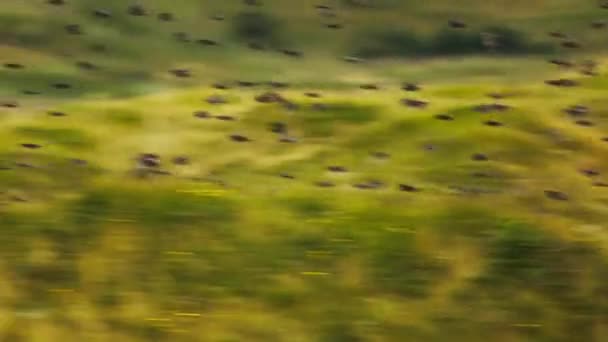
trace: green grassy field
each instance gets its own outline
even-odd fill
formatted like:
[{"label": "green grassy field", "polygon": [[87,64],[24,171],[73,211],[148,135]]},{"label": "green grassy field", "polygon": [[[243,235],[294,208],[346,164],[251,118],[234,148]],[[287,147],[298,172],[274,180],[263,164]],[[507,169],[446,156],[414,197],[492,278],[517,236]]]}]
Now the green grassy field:
[{"label": "green grassy field", "polygon": [[[600,9],[596,1],[555,0],[551,1],[370,1],[375,7],[361,7],[334,0],[342,30],[328,30],[313,1],[264,0],[261,7],[253,9],[239,1],[140,1],[150,13],[143,17],[127,16],[125,1],[69,1],[57,7],[38,0],[0,2],[0,63],[22,63],[23,69],[0,67],[0,103],[17,103],[0,109],[0,341],[486,341],[605,341],[608,334],[608,109],[605,42],[608,29],[591,29],[590,22],[608,18],[608,9]],[[429,39],[452,19],[464,20],[471,30],[499,24],[518,30],[532,42],[553,44],[548,51],[507,54],[490,53],[372,58],[356,65],[345,62],[368,32],[403,29]],[[253,51],[234,34],[233,18],[242,12],[264,12],[280,21],[279,45],[303,51],[302,58],[291,58],[272,51]],[[577,68],[564,69],[547,63],[549,58],[563,58],[579,63],[590,58],[599,64],[596,76],[582,75]],[[561,30],[583,45],[573,53],[562,48],[546,33]],[[298,109],[289,109],[282,103],[261,103],[254,98],[268,91],[278,92]],[[142,153],[159,154],[160,166],[137,171],[137,156]],[[217,39],[220,47],[175,41],[174,32],[186,32],[192,39]],[[285,143],[269,129],[274,122],[284,122],[296,143]],[[575,79],[580,85],[570,88],[550,87],[545,79]],[[475,106],[494,103],[509,105],[504,112],[479,113]],[[588,106],[589,113],[576,118],[563,111],[574,104]],[[400,101],[405,98],[429,101],[426,108],[405,107]],[[67,35],[64,25],[82,24],[83,35]],[[160,22],[155,15],[166,10],[176,15],[173,22]],[[111,9],[112,19],[91,16],[92,9]],[[190,78],[177,78],[167,71],[182,68],[191,71]],[[402,82],[419,83],[420,92],[404,92]],[[78,62],[92,62],[98,69],[83,71]],[[252,87],[238,87],[237,81],[265,82]],[[266,82],[288,82],[288,88],[275,89]],[[226,99],[225,105],[206,102],[215,95]],[[228,138],[238,133],[251,141],[238,143]],[[92,44],[106,44],[106,52],[93,51]],[[53,83],[70,83],[71,89],[55,89]],[[360,89],[361,84],[376,84],[380,90]],[[193,116],[198,111],[208,111],[212,119]],[[505,99],[491,99],[488,93],[504,93]],[[225,21],[209,20],[215,14],[225,14]],[[231,89],[212,88],[218,82],[229,84]],[[483,124],[490,119],[504,124],[498,127]],[[343,166],[346,172],[331,172],[331,166]],[[453,120],[437,120],[437,114],[446,114]],[[24,143],[41,145],[38,149],[23,148]],[[188,163],[174,162],[176,157],[187,157]],[[217,120],[222,114],[235,120]],[[319,99],[305,95],[317,91]]]}]

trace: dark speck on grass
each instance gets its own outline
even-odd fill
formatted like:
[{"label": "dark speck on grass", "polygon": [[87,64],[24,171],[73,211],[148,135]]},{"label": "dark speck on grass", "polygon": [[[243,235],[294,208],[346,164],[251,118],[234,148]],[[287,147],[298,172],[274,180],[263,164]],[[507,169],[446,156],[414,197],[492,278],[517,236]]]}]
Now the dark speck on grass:
[{"label": "dark speck on grass", "polygon": [[340,29],[344,26],[342,24],[336,23],[332,23],[324,25],[328,28],[333,29]]},{"label": "dark speck on grass", "polygon": [[5,68],[10,69],[23,69],[24,67],[24,65],[17,63],[5,63],[4,66]]},{"label": "dark speck on grass", "polygon": [[53,5],[60,6],[58,5],[63,5],[65,4],[65,0],[48,0],[47,3]]},{"label": "dark speck on grass", "polygon": [[418,192],[421,190],[413,186],[405,184],[399,184],[398,187],[399,191],[410,192]]},{"label": "dark speck on grass", "polygon": [[77,63],[76,61],[76,66],[81,69],[86,70],[93,70],[97,69],[97,66],[89,62],[85,61],[78,61]]},{"label": "dark speck on grass", "polygon": [[330,187],[334,187],[335,185],[335,184],[329,181],[319,181],[315,182],[315,184],[316,186],[326,188]]},{"label": "dark speck on grass", "polygon": [[289,86],[289,84],[285,82],[273,81],[271,81],[267,83],[270,87],[280,89],[284,88],[288,88]]},{"label": "dark speck on grass", "polygon": [[573,41],[565,41],[561,44],[564,48],[575,49],[580,48],[581,46],[581,44],[577,42]]},{"label": "dark speck on grass", "polygon": [[576,124],[580,126],[589,127],[594,126],[594,123],[588,120],[580,119],[582,120],[579,120],[575,121]]},{"label": "dark speck on grass", "polygon": [[133,5],[129,6],[127,11],[129,15],[136,16],[144,16],[146,15],[146,11],[144,7],[136,4],[137,5]]},{"label": "dark speck on grass", "polygon": [[307,92],[306,91],[305,96],[312,98],[319,98],[322,96],[318,93],[314,92]]},{"label": "dark speck on grass", "polygon": [[488,121],[484,121],[484,125],[486,125],[492,127],[499,127],[504,125],[504,124],[498,121],[492,120],[486,120]]},{"label": "dark speck on grass", "polygon": [[292,175],[287,173],[281,173],[280,172],[279,177],[286,179],[295,179],[295,176]]},{"label": "dark speck on grass", "polygon": [[604,21],[595,21],[591,22],[591,27],[595,29],[602,29],[606,27],[606,22]]},{"label": "dark speck on grass", "polygon": [[381,159],[386,159],[390,158],[390,154],[385,152],[375,151],[373,152],[371,152],[371,154],[374,158]]},{"label": "dark speck on grass", "polygon": [[215,83],[211,85],[213,88],[221,90],[225,90],[230,89],[230,86],[224,83]]},{"label": "dark speck on grass", "polygon": [[606,182],[598,181],[596,181],[592,183],[592,186],[597,187],[608,188],[608,183]]},{"label": "dark speck on grass", "polygon": [[589,108],[583,105],[574,105],[564,109],[564,113],[565,112],[570,115],[576,117],[586,116],[589,112]]},{"label": "dark speck on grass", "polygon": [[375,84],[363,84],[359,86],[361,87],[360,88],[364,90],[379,90],[379,86]]},{"label": "dark speck on grass", "polygon": [[562,201],[566,201],[569,199],[567,195],[564,193],[559,191],[551,190],[545,190],[544,193],[547,198],[554,200]]},{"label": "dark speck on grass", "polygon": [[174,18],[173,14],[167,12],[163,12],[158,14],[157,18],[161,21],[169,22],[174,20]]},{"label": "dark speck on grass", "polygon": [[212,118],[212,116],[209,112],[205,111],[195,111],[193,115],[197,118],[203,119],[207,119]]},{"label": "dark speck on grass", "polygon": [[94,16],[99,18],[106,19],[111,18],[112,16],[111,12],[108,10],[100,9],[96,9],[92,11]]},{"label": "dark speck on grass", "polygon": [[211,20],[219,21],[223,21],[225,20],[225,16],[220,14],[215,14],[210,17]]},{"label": "dark speck on grass", "polygon": [[199,39],[197,42],[202,45],[207,46],[216,46],[220,44],[216,41],[209,39]]},{"label": "dark speck on grass", "polygon": [[401,102],[403,105],[414,108],[424,108],[428,106],[428,102],[419,100],[411,99],[402,99]]},{"label": "dark speck on grass", "polygon": [[554,80],[547,80],[544,82],[548,85],[560,87],[574,87],[580,85],[577,81],[569,79],[556,79]]},{"label": "dark speck on grass", "polygon": [[215,116],[216,119],[222,121],[236,121],[236,118],[232,116],[228,115],[219,115]]},{"label": "dark speck on grass", "polygon": [[476,153],[472,155],[471,158],[474,161],[487,161],[490,159],[484,154],[480,153]]},{"label": "dark speck on grass", "polygon": [[269,126],[270,131],[274,133],[283,134],[287,133],[287,124],[283,122],[271,122]]},{"label": "dark speck on grass", "polygon": [[331,172],[344,173],[348,171],[345,167],[341,166],[330,166],[326,168]]},{"label": "dark speck on grass", "polygon": [[230,139],[235,142],[247,142],[251,141],[250,139],[242,135],[234,134],[233,134],[229,136]]},{"label": "dark speck on grass", "polygon": [[74,165],[79,166],[85,166],[89,163],[86,160],[75,158],[71,159],[70,158],[70,162]]},{"label": "dark speck on grass", "polygon": [[5,101],[0,104],[1,107],[10,108],[15,108],[19,107],[19,106],[18,102],[14,101]]},{"label": "dark speck on grass", "polygon": [[190,162],[189,158],[186,156],[177,156],[173,158],[172,161],[175,165],[188,165]]},{"label": "dark speck on grass", "polygon": [[564,33],[557,31],[552,31],[548,33],[549,36],[554,38],[563,39],[567,38],[567,37]]},{"label": "dark speck on grass", "polygon": [[297,138],[288,136],[284,136],[279,139],[279,142],[284,143],[296,143],[298,142]]},{"label": "dark speck on grass", "polygon": [[227,103],[227,101],[224,97],[217,95],[211,95],[213,96],[209,96],[206,100],[207,103],[212,104],[223,104]]},{"label": "dark speck on grass", "polygon": [[421,88],[419,85],[412,83],[404,83],[401,88],[402,90],[410,92],[415,92],[421,90]]},{"label": "dark speck on grass", "polygon": [[256,82],[246,81],[237,81],[238,86],[243,87],[252,87],[257,85],[257,83]]},{"label": "dark speck on grass", "polygon": [[51,86],[56,89],[63,89],[61,90],[70,89],[71,87],[71,85],[67,83],[59,82],[57,83],[53,83]]},{"label": "dark speck on grass", "polygon": [[61,117],[66,116],[66,113],[58,111],[50,111],[49,110],[48,115],[55,117]]},{"label": "dark speck on grass", "polygon": [[463,21],[455,20],[449,20],[448,23],[449,27],[457,29],[462,29],[467,27],[467,26]]},{"label": "dark speck on grass", "polygon": [[453,117],[447,114],[438,114],[434,116],[436,117],[435,118],[439,120],[446,121],[453,121],[454,119]]},{"label": "dark speck on grass", "polygon": [[169,72],[175,76],[181,78],[186,78],[191,77],[191,75],[190,70],[186,69],[173,69],[169,71]]},{"label": "dark speck on grass", "polygon": [[81,35],[83,32],[80,25],[76,24],[70,24],[65,26],[65,30],[70,34],[77,35]]},{"label": "dark speck on grass", "polygon": [[174,39],[180,42],[189,42],[190,40],[190,39],[187,33],[183,32],[174,32],[172,35]]},{"label": "dark speck on grass", "polygon": [[600,174],[599,171],[592,169],[582,169],[580,170],[581,174],[582,174],[588,177],[594,177],[599,175]]},{"label": "dark speck on grass", "polygon": [[285,55],[291,57],[300,57],[302,56],[302,52],[296,50],[288,49],[282,49],[281,52]]},{"label": "dark speck on grass", "polygon": [[30,90],[24,90],[21,92],[25,95],[40,95],[41,93],[42,92]]},{"label": "dark speck on grass", "polygon": [[548,61],[550,62],[548,63],[554,64],[554,65],[566,68],[569,68],[573,66],[573,63],[565,60],[559,59],[552,59]]},{"label": "dark speck on grass", "polygon": [[20,145],[24,148],[31,149],[38,149],[42,147],[41,145],[32,143],[23,143]]}]

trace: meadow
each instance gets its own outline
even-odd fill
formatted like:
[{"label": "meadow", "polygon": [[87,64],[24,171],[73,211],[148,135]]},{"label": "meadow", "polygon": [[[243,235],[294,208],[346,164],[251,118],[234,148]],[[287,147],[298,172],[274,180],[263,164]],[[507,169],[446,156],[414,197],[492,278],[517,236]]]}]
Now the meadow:
[{"label": "meadow", "polygon": [[[117,0],[2,0],[0,8],[0,190],[0,341],[326,341],[605,341],[608,337],[608,106],[607,51],[608,11],[592,0],[486,1],[343,0],[322,2],[335,10],[318,8],[319,1],[262,0],[257,6],[238,1],[141,0],[145,15],[129,15],[132,4]],[[488,49],[478,37],[488,30],[498,34],[498,46]],[[550,86],[546,80],[573,80],[573,87]],[[559,58],[573,63],[568,68],[547,62]],[[455,19],[467,24],[464,29],[447,25]],[[576,42],[580,48],[563,47],[563,42]],[[548,32],[562,32],[566,37],[552,37]]]}]

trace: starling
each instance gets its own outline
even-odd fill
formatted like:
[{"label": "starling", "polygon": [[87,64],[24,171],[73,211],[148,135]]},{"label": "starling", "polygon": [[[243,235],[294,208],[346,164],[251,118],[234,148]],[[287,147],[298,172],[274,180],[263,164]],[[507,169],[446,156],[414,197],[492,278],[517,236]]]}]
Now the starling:
[{"label": "starling", "polygon": [[197,118],[203,119],[207,119],[212,117],[212,116],[209,112],[205,111],[195,111],[193,115]]},{"label": "starling", "polygon": [[604,21],[594,21],[591,23],[591,27],[595,29],[602,29],[606,27],[606,22]]},{"label": "starling", "polygon": [[4,66],[5,68],[10,69],[22,69],[25,67],[21,64],[17,63],[5,63]]},{"label": "starling", "polygon": [[167,12],[163,12],[158,14],[157,18],[161,21],[169,22],[174,20],[173,14]]},{"label": "starling", "polygon": [[32,143],[23,143],[20,145],[24,148],[31,149],[38,149],[42,147],[41,145]]},{"label": "starling", "polygon": [[503,123],[493,120],[488,120],[484,122],[485,125],[493,127],[498,127],[503,126]]},{"label": "starling", "polygon": [[588,127],[594,126],[593,122],[592,122],[588,120],[578,120],[574,122],[576,123],[576,124],[581,126]]},{"label": "starling", "polygon": [[112,15],[110,11],[101,9],[97,9],[93,10],[93,15],[96,17],[104,19],[107,19],[112,17]]},{"label": "starling", "polygon": [[242,135],[234,134],[229,136],[232,141],[239,142],[249,142],[250,140],[250,139]]},{"label": "starling", "polygon": [[180,42],[189,42],[190,40],[187,33],[183,32],[175,32],[171,35],[173,35],[173,38]]},{"label": "starling", "polygon": [[224,121],[234,121],[236,120],[235,117],[228,115],[218,115],[215,117],[217,120]]},{"label": "starling", "polygon": [[281,173],[280,172],[279,177],[287,179],[294,179],[296,178],[292,175],[287,173]]},{"label": "starling", "polygon": [[7,101],[0,103],[1,108],[2,107],[9,108],[15,108],[19,107],[19,104],[15,101]]},{"label": "starling", "polygon": [[589,112],[589,108],[585,106],[581,105],[574,105],[565,109],[564,112],[565,112],[570,115],[576,117],[586,116]]},{"label": "starling", "polygon": [[127,11],[129,15],[136,16],[145,16],[146,14],[146,10],[140,5],[136,5],[138,4],[129,6]]},{"label": "starling", "polygon": [[206,100],[207,103],[212,104],[223,104],[227,103],[227,101],[224,97],[217,95],[211,95],[213,96],[209,96]]},{"label": "starling", "polygon": [[252,87],[256,85],[258,83],[247,81],[237,81],[237,84],[242,87]]},{"label": "starling", "polygon": [[412,99],[405,99],[401,100],[401,103],[409,107],[418,108],[423,108],[427,107],[428,104],[429,103],[424,101]]},{"label": "starling", "polygon": [[582,174],[588,177],[594,177],[599,175],[600,174],[597,170],[591,169],[582,169],[580,170],[581,174]]},{"label": "starling", "polygon": [[306,91],[305,96],[312,98],[318,98],[322,96],[318,93],[314,92],[307,92]]},{"label": "starling", "polygon": [[342,24],[334,23],[330,23],[332,24],[326,24],[326,27],[332,29],[341,29],[343,27]]},{"label": "starling", "polygon": [[216,41],[209,39],[199,39],[197,42],[202,45],[207,46],[216,46],[220,44]]},{"label": "starling", "polygon": [[334,187],[335,185],[335,184],[329,181],[319,181],[315,182],[315,184],[316,186],[326,188],[330,187]]},{"label": "starling", "polygon": [[160,156],[156,154],[150,153],[142,153],[137,158],[139,165],[144,167],[151,168],[156,168],[160,166]]},{"label": "starling", "polygon": [[53,83],[52,86],[53,88],[60,89],[70,89],[71,87],[71,85],[67,83],[60,82],[58,83]]},{"label": "starling", "polygon": [[76,24],[70,24],[65,26],[65,30],[70,34],[76,35],[80,35],[83,33],[80,25]]},{"label": "starling", "polygon": [[190,162],[189,158],[185,156],[177,156],[172,159],[173,164],[178,165],[188,165]]},{"label": "starling", "polygon": [[49,110],[48,115],[55,117],[62,117],[67,115],[63,112],[57,111],[50,111]]},{"label": "starling", "polygon": [[552,31],[547,34],[553,38],[564,39],[567,37],[564,33],[556,31]]},{"label": "starling", "polygon": [[221,90],[226,90],[231,88],[227,85],[222,83],[214,83],[212,86],[213,88]]},{"label": "starling", "polygon": [[402,90],[412,92],[418,91],[421,89],[419,85],[412,83],[404,83],[401,88]]},{"label": "starling", "polygon": [[471,158],[474,161],[487,161],[490,159],[484,154],[480,153],[476,153],[472,155]]},{"label": "starling", "polygon": [[364,85],[360,85],[360,88],[364,90],[377,90],[380,88],[375,84],[362,84]]},{"label": "starling", "polygon": [[362,58],[351,56],[344,56],[342,59],[346,62],[355,64],[362,63],[364,60]]},{"label": "starling", "polygon": [[76,66],[81,69],[86,70],[94,70],[98,68],[97,66],[89,62],[85,61],[78,61],[77,63],[76,61]]},{"label": "starling", "polygon": [[327,171],[339,173],[344,173],[348,171],[345,167],[341,166],[330,166],[326,168],[329,170]]},{"label": "starling", "polygon": [[568,79],[557,79],[553,80],[548,80],[544,82],[548,85],[560,87],[574,87],[579,85],[580,84],[576,81]]},{"label": "starling", "polygon": [[273,122],[271,123],[270,124],[270,131],[274,133],[281,134],[286,134],[287,132],[287,125],[283,122]]},{"label": "starling", "polygon": [[564,48],[577,49],[575,48],[580,48],[581,46],[578,42],[572,41],[565,41],[561,44]]},{"label": "starling", "polygon": [[572,64],[571,62],[559,59],[551,59],[549,62],[552,64],[562,67],[569,68],[573,66],[573,62]]},{"label": "starling", "polygon": [[273,92],[269,92],[262,94],[255,97],[255,101],[262,103],[274,103],[281,102],[285,100],[280,94]]},{"label": "starling", "polygon": [[285,136],[279,139],[279,142],[284,143],[296,143],[298,142],[297,138],[293,137]]},{"label": "starling", "polygon": [[386,159],[390,158],[390,154],[389,154],[385,152],[375,151],[376,152],[371,152],[371,154],[374,158],[381,159]]},{"label": "starling", "polygon": [[302,56],[302,52],[294,50],[288,49],[282,49],[281,51],[284,55],[292,57],[300,57]]},{"label": "starling", "polygon": [[468,27],[467,26],[464,22],[456,20],[449,20],[448,23],[448,25],[452,28],[460,29]]},{"label": "starling", "polygon": [[568,196],[566,194],[559,191],[551,190],[545,190],[544,193],[546,197],[553,200],[566,201],[568,200]]},{"label": "starling", "polygon": [[439,115],[435,115],[435,118],[439,120],[446,121],[453,121],[454,119],[453,117],[447,114],[437,114]]},{"label": "starling", "polygon": [[417,188],[413,186],[405,184],[399,184],[398,187],[400,191],[409,192],[418,192],[421,191]]},{"label": "starling", "polygon": [[65,4],[65,0],[48,0],[47,3],[49,4],[58,6],[63,5]]},{"label": "starling", "polygon": [[181,78],[187,78],[191,77],[191,74],[189,70],[187,69],[173,69],[169,71],[169,72],[175,76]]}]

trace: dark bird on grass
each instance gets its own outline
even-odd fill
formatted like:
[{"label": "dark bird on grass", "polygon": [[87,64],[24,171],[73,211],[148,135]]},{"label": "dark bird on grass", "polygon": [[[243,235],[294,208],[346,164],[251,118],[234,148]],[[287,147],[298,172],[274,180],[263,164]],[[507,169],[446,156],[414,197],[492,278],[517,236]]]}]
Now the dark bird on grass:
[{"label": "dark bird on grass", "polygon": [[421,190],[411,185],[405,184],[399,184],[398,187],[399,191],[410,192],[418,192]]},{"label": "dark bird on grass", "polygon": [[77,63],[76,61],[76,66],[81,69],[86,70],[95,70],[99,68],[95,65],[89,62],[85,61],[78,61]]},{"label": "dark bird on grass", "polygon": [[492,120],[488,120],[484,122],[485,125],[493,127],[498,127],[503,126],[503,123],[502,123],[498,121]]},{"label": "dark bird on grass", "polygon": [[271,81],[267,83],[269,84],[268,85],[274,88],[285,88],[289,87],[289,84],[285,82]]},{"label": "dark bird on grass", "polygon": [[137,160],[139,165],[143,167],[152,168],[156,168],[160,166],[161,160],[160,162],[160,157],[158,154],[150,153],[142,153],[138,156]]},{"label": "dark bird on grass", "polygon": [[449,20],[448,23],[449,27],[457,29],[462,29],[467,27],[467,26],[463,21],[455,20]]},{"label": "dark bird on grass", "polygon": [[20,145],[24,148],[31,149],[38,149],[42,147],[41,145],[33,143],[23,143]]},{"label": "dark bird on grass", "polygon": [[434,116],[436,117],[435,118],[439,120],[446,121],[453,121],[454,119],[454,117],[447,114],[438,114]]},{"label": "dark bird on grass", "polygon": [[211,20],[219,21],[223,21],[225,20],[225,16],[220,14],[215,14],[210,17]]},{"label": "dark bird on grass", "polygon": [[63,117],[67,115],[66,113],[59,111],[49,111],[47,114],[54,117]]},{"label": "dark bird on grass", "polygon": [[562,47],[572,49],[576,49],[581,47],[581,44],[577,42],[573,41],[565,41],[561,43]]},{"label": "dark bird on grass", "polygon": [[296,178],[292,175],[287,173],[281,173],[280,172],[279,177],[287,179],[294,179]]},{"label": "dark bird on grass", "polygon": [[575,121],[576,124],[580,126],[589,127],[594,126],[594,123],[588,120],[580,119],[582,120],[579,120]]},{"label": "dark bird on grass", "polygon": [[285,101],[285,99],[279,94],[275,92],[267,92],[262,94],[255,97],[255,101],[262,103],[276,103]]},{"label": "dark bird on grass", "polygon": [[557,31],[552,31],[548,33],[548,35],[554,38],[563,39],[567,38],[567,37],[564,33]]},{"label": "dark bird on grass", "polygon": [[5,101],[1,103],[1,107],[10,108],[15,108],[19,107],[19,106],[18,102],[14,101]]},{"label": "dark bird on grass", "polygon": [[70,84],[66,83],[58,82],[60,83],[54,83],[51,85],[53,88],[60,89],[70,89],[72,86]]},{"label": "dark bird on grass", "polygon": [[412,83],[403,83],[401,89],[405,91],[411,92],[415,92],[421,90],[421,88],[419,85]]},{"label": "dark bird on grass", "polygon": [[186,69],[173,69],[169,71],[169,72],[175,76],[181,78],[187,78],[191,77],[191,75],[190,70]]},{"label": "dark bird on grass", "polygon": [[501,112],[508,110],[510,107],[507,105],[495,103],[491,103],[493,104],[485,104],[477,105],[472,109],[475,111],[480,113]]},{"label": "dark bird on grass", "polygon": [[335,185],[335,184],[329,181],[318,181],[314,183],[316,186],[325,188],[334,187]]},{"label": "dark bird on grass", "polygon": [[607,9],[608,9],[608,0],[603,0],[600,4],[600,8]]},{"label": "dark bird on grass", "polygon": [[570,198],[564,193],[559,191],[553,190],[545,190],[544,193],[547,198],[554,200],[562,201],[566,201]]},{"label": "dark bird on grass", "polygon": [[503,93],[499,93],[494,92],[486,94],[489,97],[497,100],[506,98],[508,95]]},{"label": "dark bird on grass", "polygon": [[177,156],[172,159],[173,164],[178,165],[187,165],[190,163],[190,159],[186,156]]},{"label": "dark bird on grass", "polygon": [[237,81],[238,86],[243,87],[252,87],[257,85],[257,83],[256,82],[246,81]]},{"label": "dark bird on grass", "polygon": [[279,142],[284,143],[297,143],[298,141],[298,139],[297,138],[285,135],[279,139]]},{"label": "dark bird on grass", "polygon": [[171,35],[173,35],[173,38],[180,42],[190,42],[190,39],[187,33],[183,32],[175,32]]},{"label": "dark bird on grass", "polygon": [[364,84],[360,85],[360,88],[364,90],[379,90],[379,86],[375,84],[367,83],[369,84]]},{"label": "dark bird on grass", "polygon": [[548,61],[550,62],[548,63],[554,64],[554,65],[566,68],[569,68],[573,66],[573,63],[565,60],[557,59],[552,59]]},{"label": "dark bird on grass", "polygon": [[302,56],[302,52],[296,50],[288,49],[282,49],[281,51],[284,55],[292,57],[300,57]]},{"label": "dark bird on grass", "polygon": [[351,56],[344,56],[342,59],[346,62],[355,64],[362,63],[364,60],[362,58]]},{"label": "dark bird on grass", "polygon": [[608,188],[608,182],[598,181],[596,181],[592,183],[592,186],[597,187]]},{"label": "dark bird on grass", "polygon": [[320,5],[315,5],[315,8],[319,10],[332,10],[333,8],[331,6],[319,4]]},{"label": "dark bird on grass", "polygon": [[217,95],[211,95],[213,96],[209,96],[206,100],[207,103],[216,105],[219,104],[223,104],[227,103],[227,101],[224,97]]},{"label": "dark bird on grass", "polygon": [[103,44],[102,44],[96,43],[98,44],[92,44],[90,47],[91,50],[95,52],[100,53],[108,51],[108,47]]},{"label": "dark bird on grass", "polygon": [[30,90],[24,90],[21,92],[25,95],[40,95],[41,93],[42,92]]},{"label": "dark bird on grass", "polygon": [[377,159],[388,159],[390,158],[390,154],[385,152],[377,151],[375,151],[370,153],[372,157],[376,158]]},{"label": "dark bird on grass", "polygon": [[24,67],[24,65],[17,63],[5,63],[4,66],[5,68],[10,69],[23,69]]},{"label": "dark bird on grass", "polygon": [[212,86],[213,88],[221,90],[225,90],[230,89],[230,86],[226,84],[222,83],[216,83],[212,84]]},{"label": "dark bird on grass", "polygon": [[287,132],[287,124],[283,122],[271,122],[269,126],[270,131],[274,133],[281,134],[286,134]]},{"label": "dark bird on grass", "polygon": [[583,169],[579,170],[581,174],[582,174],[588,177],[594,177],[599,176],[600,172],[594,169]]},{"label": "dark bird on grass", "polygon": [[328,165],[327,170],[331,172],[342,173],[348,172],[347,168],[346,168],[342,166],[329,166]]},{"label": "dark bird on grass", "polygon": [[64,27],[67,33],[68,32],[69,34],[78,35],[84,34],[83,33],[81,26],[77,24],[69,24]]},{"label": "dark bird on grass", "polygon": [[200,119],[207,119],[212,118],[212,116],[209,112],[205,111],[197,111],[195,112],[194,112],[193,116]]},{"label": "dark bird on grass", "polygon": [[415,108],[424,108],[428,106],[428,102],[419,100],[411,99],[402,99],[401,102],[404,105]]},{"label": "dark bird on grass", "polygon": [[158,20],[166,22],[169,22],[174,20],[174,17],[172,13],[164,12],[157,14],[157,16]]},{"label": "dark bird on grass", "polygon": [[105,19],[111,18],[112,16],[111,12],[108,10],[100,9],[96,9],[92,12],[95,17]]},{"label": "dark bird on grass", "polygon": [[232,116],[228,115],[219,115],[215,116],[216,119],[222,121],[236,121],[236,118]]},{"label": "dark bird on grass", "polygon": [[65,4],[65,0],[48,0],[47,3],[49,4],[58,6],[63,5]]},{"label": "dark bird on grass", "polygon": [[69,160],[71,164],[78,166],[85,166],[89,163],[85,160],[76,158],[73,158]]},{"label": "dark bird on grass", "polygon": [[580,85],[577,81],[569,79],[556,79],[554,80],[547,80],[544,82],[548,85],[560,87],[574,87]]},{"label": "dark bird on grass", "polygon": [[258,0],[243,0],[244,4],[251,6],[261,6],[262,4],[262,2]]},{"label": "dark bird on grass", "polygon": [[480,153],[476,153],[471,156],[471,160],[476,161],[487,161],[490,159],[487,156],[487,155]]},{"label": "dark bird on grass", "polygon": [[199,39],[197,42],[202,45],[207,46],[217,46],[220,44],[217,41],[209,39]]},{"label": "dark bird on grass", "polygon": [[385,185],[382,181],[376,180],[369,180],[369,181],[357,183],[352,186],[356,188],[365,190],[368,189],[377,189],[381,188]]},{"label": "dark bird on grass", "polygon": [[332,23],[330,24],[326,24],[325,26],[330,29],[340,29],[344,26],[342,24],[336,23]]},{"label": "dark bird on grass", "polygon": [[589,112],[589,108],[583,105],[574,105],[564,109],[564,112],[572,116],[577,117],[585,116],[590,113]]},{"label": "dark bird on grass", "polygon": [[601,140],[605,142],[608,142],[608,136],[604,137],[602,137]]},{"label": "dark bird on grass", "polygon": [[322,96],[318,93],[314,92],[307,92],[306,91],[305,96],[312,98],[319,98]]},{"label": "dark bird on grass", "polygon": [[594,21],[592,22],[591,23],[591,27],[595,29],[602,29],[606,27],[606,21]]},{"label": "dark bird on grass", "polygon": [[229,136],[230,139],[235,142],[248,142],[252,141],[247,137],[242,135],[235,134],[233,134]]},{"label": "dark bird on grass", "polygon": [[291,111],[295,111],[299,109],[299,105],[293,102],[286,100],[282,102],[283,107],[288,110]]},{"label": "dark bird on grass", "polygon": [[147,14],[145,9],[143,6],[136,4],[135,4],[128,7],[127,12],[129,15],[136,16],[144,16]]}]

